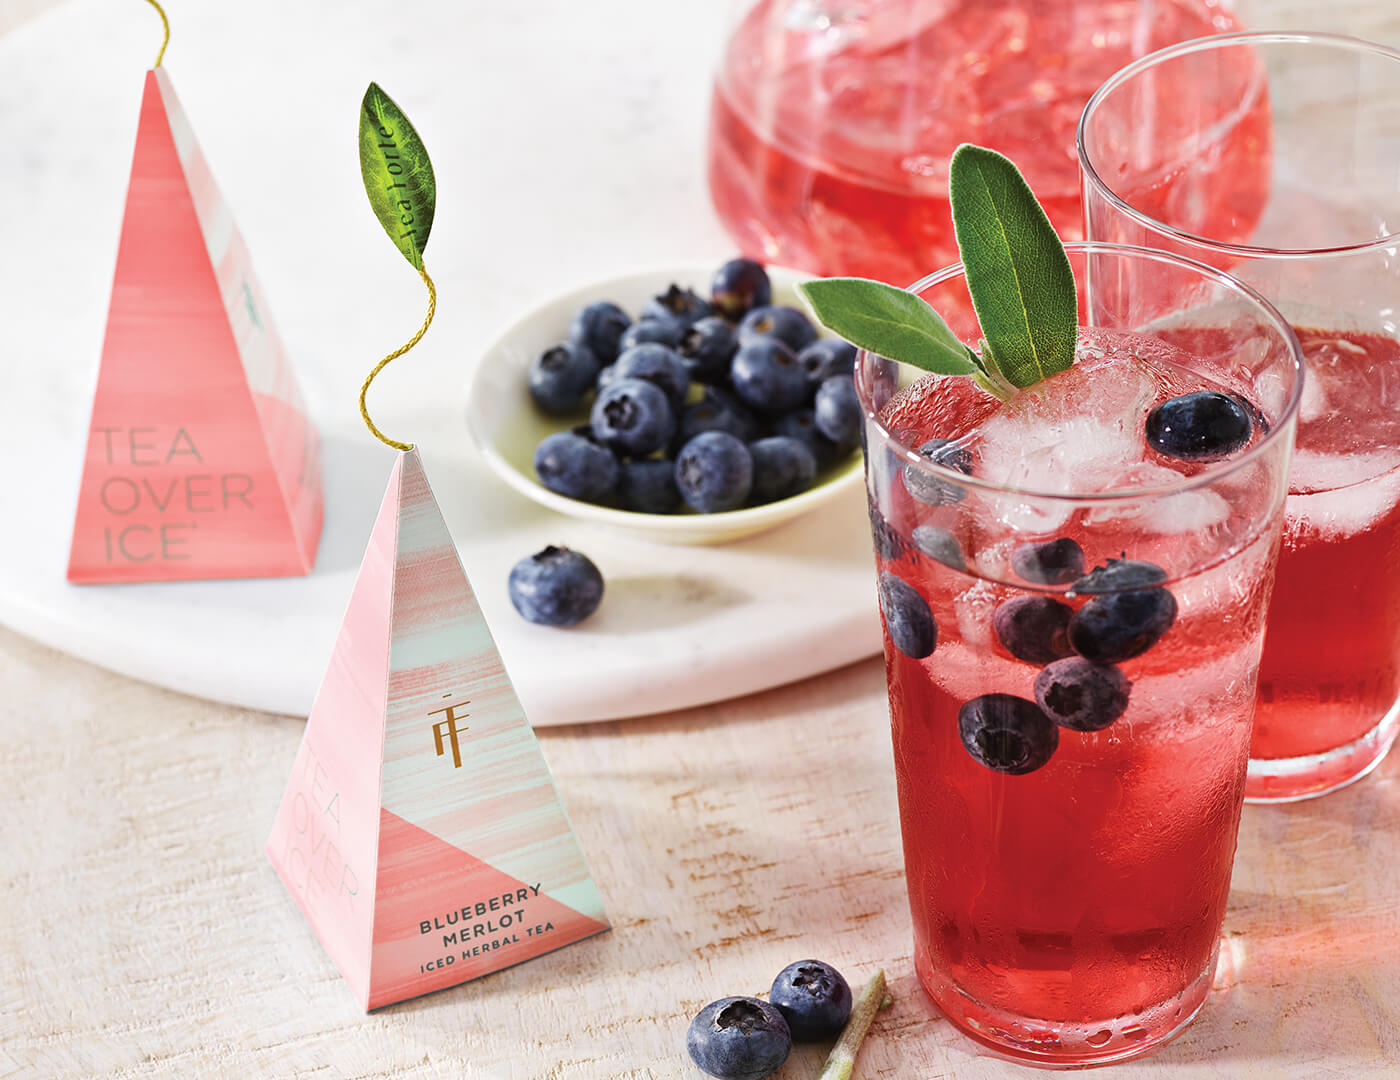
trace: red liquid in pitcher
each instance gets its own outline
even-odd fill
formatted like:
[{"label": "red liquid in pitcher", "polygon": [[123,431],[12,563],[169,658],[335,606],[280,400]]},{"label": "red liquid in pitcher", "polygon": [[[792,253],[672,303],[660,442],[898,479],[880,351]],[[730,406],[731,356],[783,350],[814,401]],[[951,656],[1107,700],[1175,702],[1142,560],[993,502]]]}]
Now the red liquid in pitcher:
[{"label": "red liquid in pitcher", "polygon": [[[1000,151],[1016,162],[1064,239],[1083,235],[1074,129],[1089,97],[1108,76],[1132,59],[1177,41],[1240,29],[1235,19],[1216,0],[1043,0],[1039,2],[995,0],[760,0],[737,28],[723,57],[713,99],[709,157],[709,189],[720,217],[743,251],[769,261],[824,274],[854,274],[905,285],[957,259],[946,189],[948,159],[958,144],[971,141]],[[1226,235],[1207,220],[1205,235]]]}]

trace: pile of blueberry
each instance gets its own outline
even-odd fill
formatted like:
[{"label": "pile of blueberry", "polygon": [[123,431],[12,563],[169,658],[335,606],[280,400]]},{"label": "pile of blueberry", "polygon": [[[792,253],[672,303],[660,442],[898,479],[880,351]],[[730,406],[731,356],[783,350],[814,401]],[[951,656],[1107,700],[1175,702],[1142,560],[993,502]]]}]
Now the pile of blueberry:
[{"label": "pile of blueberry", "polygon": [[603,300],[585,306],[572,320],[568,340],[543,352],[529,368],[529,391],[538,408],[560,418],[588,409],[589,422],[545,437],[536,450],[533,464],[543,486],[566,496],[647,513],[670,513],[686,506],[705,514],[788,498],[810,487],[819,471],[850,453],[859,443],[861,414],[853,383],[854,347],[837,339],[819,339],[814,325],[796,308],[772,305],[770,280],[760,263],[741,258],[726,263],[715,273],[708,301],[678,284],[648,301],[635,323],[617,304]]},{"label": "pile of blueberry", "polygon": [[[1085,574],[1085,553],[1075,540],[1065,537],[1048,541],[1023,543],[1012,549],[1012,571],[1034,585],[1071,586],[1066,595],[1089,598],[1077,610],[1056,597],[1027,593],[1004,600],[993,612],[993,628],[999,641],[1013,657],[1042,667],[1034,682],[1034,701],[1001,692],[982,695],[961,706],[958,717],[960,739],[970,756],[989,769],[1018,776],[1047,764],[1058,745],[1059,728],[1091,733],[1106,728],[1126,711],[1131,683],[1116,665],[1147,652],[1173,624],[1178,610],[1174,595],[1163,586],[1168,574],[1160,567],[1142,560],[1113,559]],[[886,570],[880,577],[879,600],[891,641],[897,649],[916,660],[930,655],[936,647],[937,627],[928,603],[910,584]]]},{"label": "pile of blueberry", "polygon": [[686,1046],[694,1065],[719,1080],[759,1080],[779,1068],[789,1055],[793,1041],[815,1041],[837,1036],[851,1014],[853,999],[848,983],[836,969],[821,961],[805,960],[789,965],[774,979],[767,1002],[755,997],[725,997],[706,1005],[693,1019],[687,1031]]}]

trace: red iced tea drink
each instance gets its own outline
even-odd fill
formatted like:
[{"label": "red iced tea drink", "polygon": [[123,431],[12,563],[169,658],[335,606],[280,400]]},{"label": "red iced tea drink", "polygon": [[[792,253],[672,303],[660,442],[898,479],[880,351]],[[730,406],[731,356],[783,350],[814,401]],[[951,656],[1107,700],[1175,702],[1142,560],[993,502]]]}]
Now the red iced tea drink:
[{"label": "red iced tea drink", "polygon": [[[867,470],[880,588],[893,740],[918,976],[936,1003],[964,1033],[1021,1060],[1060,1065],[1103,1063],[1143,1054],[1188,1023],[1208,993],[1226,903],[1247,766],[1259,660],[1278,546],[1298,354],[1281,321],[1266,329],[1240,320],[1230,348],[1198,357],[1154,334],[1082,328],[1075,366],[1001,402],[967,379],[925,376],[895,392],[896,364],[863,355],[857,383],[869,408]],[[1224,455],[1188,460],[1161,452],[1147,434],[1162,404],[1206,391],[1226,396],[1248,414],[1247,434]],[[1123,266],[1104,266],[1100,280],[1131,281]],[[1081,284],[1095,275],[1079,268],[1086,256],[1070,247]],[[950,298],[930,288],[924,297],[938,309]]]},{"label": "red iced tea drink", "polygon": [[[742,249],[767,260],[820,273],[861,275],[902,285],[957,257],[949,216],[946,161],[964,140],[996,149],[1015,160],[1063,237],[1081,237],[1080,181],[1073,134],[1084,103],[1107,76],[1134,57],[1173,42],[1239,28],[1224,6],[1212,0],[1099,3],[1085,0],[842,0],[759,0],[737,24],[720,63],[712,104],[709,162],[710,192],[722,221]],[[1236,168],[1227,145],[1211,168]],[[1227,128],[1231,147],[1243,131]]]}]

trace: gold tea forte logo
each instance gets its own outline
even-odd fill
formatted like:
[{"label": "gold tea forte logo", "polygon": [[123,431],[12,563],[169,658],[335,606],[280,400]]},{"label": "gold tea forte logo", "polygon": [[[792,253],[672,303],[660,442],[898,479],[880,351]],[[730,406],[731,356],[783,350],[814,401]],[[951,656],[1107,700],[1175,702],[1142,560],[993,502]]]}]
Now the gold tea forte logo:
[{"label": "gold tea forte logo", "polygon": [[374,1009],[518,964],[608,929],[603,907],[527,719],[508,677],[414,445],[388,438],[371,419],[365,398],[377,373],[421,341],[435,315],[436,289],[422,262],[432,224],[436,186],[431,162],[413,126],[389,97],[371,82],[360,106],[359,148],[364,189],[386,234],[422,278],[428,293],[428,313],[413,338],[378,362],[360,387],[359,412],[373,436],[399,452],[267,846],[267,854],[291,895],[365,1009]]}]

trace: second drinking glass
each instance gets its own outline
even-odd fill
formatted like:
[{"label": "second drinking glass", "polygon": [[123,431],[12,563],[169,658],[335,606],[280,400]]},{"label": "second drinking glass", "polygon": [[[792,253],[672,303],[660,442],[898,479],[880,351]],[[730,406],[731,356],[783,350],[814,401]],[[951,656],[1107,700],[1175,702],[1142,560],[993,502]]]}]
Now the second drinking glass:
[{"label": "second drinking glass", "polygon": [[[1286,508],[1286,530],[1261,668],[1247,797],[1253,801],[1281,801],[1317,795],[1357,779],[1379,762],[1396,736],[1400,678],[1400,388],[1400,54],[1373,44],[1329,35],[1266,33],[1219,36],[1168,48],[1126,67],[1101,88],[1086,108],[1078,131],[1088,235],[1091,239],[1149,246],[1201,260],[1249,283],[1277,306],[1296,328],[1308,373]],[[1177,337],[1193,347],[1207,345],[1208,332],[1193,330]]]},{"label": "second drinking glass", "polygon": [[[863,353],[855,374],[865,420],[867,479],[885,633],[886,666],[916,966],[921,983],[954,1024],[978,1041],[1021,1061],[1062,1066],[1104,1063],[1144,1054],[1187,1024],[1208,993],[1225,909],[1240,813],[1264,619],[1276,556],[1300,379],[1297,339],[1270,305],[1223,274],[1155,251],[1070,243],[1068,255],[1080,292],[1080,342],[1074,366],[1002,402],[966,378],[925,376],[902,386],[900,365]],[[1207,463],[1161,453],[1148,438],[1148,417],[1165,401],[1203,391],[1227,396],[1251,417],[1230,456]],[[962,269],[955,265],[912,286],[970,347],[979,338]],[[1173,335],[1184,327],[1209,327],[1208,348],[1180,348]]]}]

